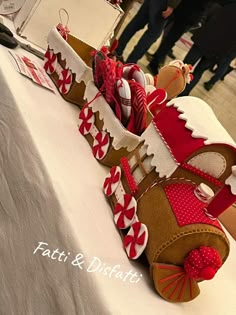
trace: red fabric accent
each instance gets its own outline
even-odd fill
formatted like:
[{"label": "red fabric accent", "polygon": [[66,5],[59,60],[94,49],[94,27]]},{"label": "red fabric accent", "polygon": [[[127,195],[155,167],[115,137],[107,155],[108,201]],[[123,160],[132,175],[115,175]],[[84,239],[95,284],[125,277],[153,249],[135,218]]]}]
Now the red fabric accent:
[{"label": "red fabric accent", "polygon": [[209,214],[216,218],[222,213],[236,201],[236,195],[233,195],[229,186],[227,185],[223,187],[209,204],[206,209]]},{"label": "red fabric accent", "polygon": [[185,163],[184,162],[181,166],[181,167],[190,171],[195,174],[196,174],[201,177],[212,183],[218,187],[222,187],[223,185],[218,179],[208,174],[193,166],[189,164]]},{"label": "red fabric accent", "polygon": [[105,179],[103,187],[104,190],[106,195],[108,196],[112,195],[114,191],[112,189],[112,185],[113,185],[121,180],[120,179],[121,175],[119,171],[117,171],[117,166],[113,166],[110,171],[110,172],[109,176]]},{"label": "red fabric accent", "polygon": [[124,221],[124,217],[126,217],[130,220],[132,220],[134,216],[136,211],[135,207],[131,207],[130,209],[130,204],[132,200],[133,196],[129,194],[125,194],[124,197],[124,205],[122,205],[118,202],[115,207],[114,211],[114,215],[119,214],[120,214],[117,223],[118,228],[122,229],[126,227]]},{"label": "red fabric accent", "polygon": [[92,123],[88,121],[92,118],[93,114],[92,109],[90,108],[88,108],[87,115],[85,115],[85,108],[83,108],[80,113],[79,116],[79,117],[82,121],[82,122],[79,127],[79,130],[82,135],[84,135],[88,133],[92,126]]},{"label": "red fabric accent", "polygon": [[137,82],[133,81],[129,81],[130,88],[131,92],[131,100],[132,106],[134,113],[134,119],[135,121],[133,130],[128,130],[129,124],[126,129],[133,133],[139,135],[146,129],[146,123],[147,103],[147,99],[145,90],[142,86],[142,85]]},{"label": "red fabric accent", "polygon": [[131,66],[130,69],[129,73],[128,74],[128,80],[132,80],[133,78],[134,72],[136,71],[140,71],[140,67],[136,64],[135,64]]},{"label": "red fabric accent", "polygon": [[176,160],[180,163],[184,161],[188,156],[197,150],[204,146],[204,139],[200,138],[192,138],[192,131],[185,127],[186,121],[179,118],[180,113],[172,106],[168,107],[165,107],[154,117],[153,122],[156,127],[159,131],[159,132],[167,143],[170,149]]},{"label": "red fabric accent", "polygon": [[181,76],[182,76],[182,71],[180,69],[176,69],[175,72],[175,74],[167,84],[164,88],[166,91],[171,85],[171,84]]},{"label": "red fabric accent", "polygon": [[212,279],[217,271],[222,265],[222,260],[217,250],[212,247],[203,246],[198,249],[195,249],[191,251],[187,257],[184,262],[184,267],[186,274],[190,277],[194,279],[199,279],[208,280]]},{"label": "red fabric accent", "polygon": [[44,68],[46,72],[49,72],[50,74],[54,72],[55,70],[54,66],[53,68],[53,63],[55,62],[57,57],[56,54],[53,53],[53,51],[47,50],[44,56],[45,58]]},{"label": "red fabric accent", "polygon": [[62,79],[59,79],[58,82],[58,87],[62,94],[66,94],[69,90],[68,86],[65,85],[70,85],[72,82],[72,75],[69,73],[69,69],[63,69],[61,73],[62,77]]},{"label": "red fabric accent", "polygon": [[166,102],[167,95],[166,91],[163,89],[156,89],[156,90],[147,96],[147,102],[150,113],[151,112],[153,116],[157,116],[155,115],[166,106],[167,100]]},{"label": "red fabric accent", "polygon": [[125,177],[126,177],[127,183],[129,187],[131,194],[134,194],[138,189],[138,187],[132,175],[129,163],[127,158],[125,157],[124,157],[120,159],[121,165],[123,169]]},{"label": "red fabric accent", "polygon": [[67,41],[68,39],[68,35],[70,32],[70,31],[67,26],[63,26],[60,22],[57,26],[57,29],[61,36]]},{"label": "red fabric accent", "polygon": [[111,49],[109,49],[111,54],[115,51],[118,46],[118,44],[119,44],[117,39],[116,38],[113,42],[112,46],[109,48]]},{"label": "red fabric accent", "polygon": [[136,245],[142,245],[145,243],[146,233],[147,232],[144,232],[140,235],[139,235],[141,227],[141,223],[139,222],[137,222],[132,225],[133,232],[133,236],[131,235],[127,235],[124,239],[124,246],[127,247],[130,245],[129,259],[130,258],[132,259],[137,256]]},{"label": "red fabric accent", "polygon": [[103,147],[107,145],[109,142],[109,138],[108,134],[105,134],[104,138],[102,132],[99,132],[96,136],[95,138],[98,142],[98,144],[94,145],[93,148],[93,155],[97,158],[101,159],[105,156],[107,152],[104,152]]},{"label": "red fabric accent", "polygon": [[190,224],[198,223],[207,224],[214,226],[220,229],[222,228],[217,220],[212,220],[205,214],[205,210],[206,204],[201,201],[195,196],[194,192],[195,186],[191,184],[179,183],[171,184],[165,187],[165,192],[172,208],[174,214],[179,225],[180,226],[184,226]]}]

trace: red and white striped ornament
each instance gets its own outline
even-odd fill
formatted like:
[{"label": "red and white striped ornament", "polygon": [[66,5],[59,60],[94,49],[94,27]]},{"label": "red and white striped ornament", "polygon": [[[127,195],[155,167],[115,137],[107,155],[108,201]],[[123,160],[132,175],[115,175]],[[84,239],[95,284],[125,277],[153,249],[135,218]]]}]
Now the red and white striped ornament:
[{"label": "red and white striped ornament", "polygon": [[55,54],[54,53],[53,49],[48,49],[45,54],[44,57],[44,68],[47,73],[50,74],[54,73],[56,69],[57,65],[57,55]]},{"label": "red and white striped ornament", "polygon": [[103,159],[106,155],[109,147],[110,141],[109,134],[104,131],[100,131],[96,136],[94,140],[93,147],[93,149],[92,147],[94,157],[99,160]]},{"label": "red and white striped ornament", "polygon": [[137,209],[137,203],[135,199],[132,195],[128,194],[124,194],[122,198],[116,204],[114,210],[114,220],[116,224],[119,229],[124,229],[128,227],[133,223]]},{"label": "red and white striped ornament", "polygon": [[72,74],[71,70],[67,69],[63,69],[60,74],[58,81],[58,88],[61,94],[67,94],[69,91],[71,87],[72,83]]},{"label": "red and white striped ornament", "polygon": [[61,23],[60,23],[57,25],[57,29],[61,36],[67,41],[68,40],[68,36],[70,32],[70,31],[67,26],[67,25],[65,26]]},{"label": "red and white striped ornament", "polygon": [[87,108],[82,109],[79,115],[79,130],[82,135],[87,135],[90,131],[94,124],[95,120],[95,118],[91,108],[89,107],[85,107]]},{"label": "red and white striped ornament", "polygon": [[124,246],[127,254],[130,259],[137,259],[142,254],[146,247],[148,239],[148,231],[146,225],[140,222],[135,222],[131,227],[128,233],[125,237],[123,241]]},{"label": "red and white striped ornament", "polygon": [[110,170],[109,174],[106,178],[104,182],[103,189],[106,196],[110,196],[115,192],[118,185],[120,181],[121,177],[121,168],[118,166],[113,166]]}]

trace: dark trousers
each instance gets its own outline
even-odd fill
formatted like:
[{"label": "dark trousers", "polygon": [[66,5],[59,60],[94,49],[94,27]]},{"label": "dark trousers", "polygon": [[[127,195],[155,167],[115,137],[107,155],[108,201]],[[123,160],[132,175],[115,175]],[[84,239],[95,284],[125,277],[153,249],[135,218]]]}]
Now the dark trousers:
[{"label": "dark trousers", "polygon": [[171,28],[163,39],[158,49],[153,56],[151,63],[150,61],[150,66],[153,70],[158,68],[160,63],[163,63],[167,54],[179,39],[185,32],[188,28],[188,25],[184,24],[181,24],[181,21],[177,20],[172,24]]},{"label": "dark trousers", "polygon": [[121,35],[119,39],[119,43],[118,47],[116,51],[118,55],[122,55],[125,48],[127,44],[130,40],[135,34],[137,32],[142,29],[147,25],[147,29],[144,33],[131,53],[126,61],[128,63],[136,63],[145,53],[149,48],[157,39],[160,35],[167,21],[167,20],[162,17],[162,13],[167,7],[167,0],[145,0],[143,4],[138,12],[127,26]]},{"label": "dark trousers", "polygon": [[181,93],[181,97],[189,94],[190,92],[200,80],[202,75],[204,71],[208,69],[216,63],[216,59],[207,58],[203,55],[199,48],[194,44],[186,56],[183,61],[184,63],[193,65],[199,60],[200,60],[195,68],[193,73],[193,77],[194,77],[190,84],[187,84],[185,90]]},{"label": "dark trousers", "polygon": [[212,84],[214,84],[219,80],[223,78],[225,78],[223,77],[234,69],[229,66],[229,65],[231,62],[236,56],[236,51],[232,51],[230,54],[220,60],[217,64],[217,69],[215,73],[212,77],[208,82]]}]

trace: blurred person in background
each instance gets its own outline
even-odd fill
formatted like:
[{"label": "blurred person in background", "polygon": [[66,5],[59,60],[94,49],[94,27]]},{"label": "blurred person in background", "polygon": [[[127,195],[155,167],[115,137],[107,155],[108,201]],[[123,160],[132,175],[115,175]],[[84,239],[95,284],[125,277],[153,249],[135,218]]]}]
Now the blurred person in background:
[{"label": "blurred person in background", "polygon": [[236,0],[225,0],[223,6],[221,6],[213,16],[204,24],[202,28],[197,31],[192,37],[193,45],[182,62],[194,65],[197,63],[193,73],[194,77],[190,84],[186,88],[180,95],[188,95],[195,86],[199,81],[204,71],[208,69],[230,54],[234,52],[236,48]]},{"label": "blurred person in background", "polygon": [[151,57],[152,57],[151,61],[148,66],[148,70],[154,75],[156,75],[160,66],[164,63],[166,57],[180,37],[193,26],[197,24],[201,19],[203,15],[210,0],[183,0],[178,7],[177,7],[172,15],[174,17],[170,21],[171,24],[169,28],[167,24],[167,30],[158,49],[156,51]]},{"label": "blurred person in background", "polygon": [[230,53],[225,57],[223,58],[218,62],[216,70],[214,71],[214,75],[212,76],[210,80],[204,83],[204,88],[208,91],[210,91],[213,87],[217,81],[221,80],[223,81],[225,76],[235,69],[235,67],[233,67],[230,65],[232,61],[236,58],[236,50]]},{"label": "blurred person in background", "polygon": [[147,25],[147,29],[141,37],[126,61],[126,63],[136,63],[146,52],[150,47],[157,39],[161,34],[169,18],[172,14],[174,10],[179,4],[182,0],[144,0],[144,1],[136,15],[134,17],[126,27],[118,40],[119,42],[116,52],[118,58],[121,57],[126,46],[135,33],[142,29]]}]

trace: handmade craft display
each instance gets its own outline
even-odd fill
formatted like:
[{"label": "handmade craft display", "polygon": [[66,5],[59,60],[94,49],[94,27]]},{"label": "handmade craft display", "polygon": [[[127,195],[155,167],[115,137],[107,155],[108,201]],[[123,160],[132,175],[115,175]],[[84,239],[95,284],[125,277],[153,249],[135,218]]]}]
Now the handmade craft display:
[{"label": "handmade craft display", "polygon": [[219,122],[210,107],[203,101],[195,97],[187,96],[173,99],[156,115],[146,130],[142,133],[140,142],[132,152],[126,157],[121,158],[119,166],[113,166],[104,181],[103,190],[111,205],[113,212],[115,225],[122,231],[123,247],[130,259],[136,259],[144,252],[150,266],[150,274],[153,280],[156,291],[165,299],[172,302],[186,302],[192,300],[198,296],[200,292],[198,282],[205,280],[210,280],[215,276],[229,254],[229,242],[217,218],[224,211],[236,200],[236,144]]},{"label": "handmade craft display", "polygon": [[91,52],[94,51],[94,48],[73,36],[71,35],[66,23],[65,27],[61,22],[56,27],[51,30],[48,36],[48,48],[45,54],[44,67],[46,71],[58,89],[63,98],[68,101],[82,107],[85,102],[84,97],[84,93],[87,82],[92,79],[92,61]]},{"label": "handmade craft display", "polygon": [[[93,61],[93,80],[87,84],[85,92],[85,97],[87,101],[79,115],[79,131],[87,140],[92,148],[95,158],[103,164],[108,166],[119,165],[121,157],[127,156],[137,145],[140,141],[140,137],[148,125],[154,114],[164,106],[171,95],[176,95],[184,89],[186,82],[186,76],[184,71],[178,67],[170,66],[166,67],[167,71],[161,71],[157,79],[143,72],[137,64],[124,64],[109,57],[108,49],[104,48],[100,51],[94,52]],[[159,81],[162,88],[156,88]],[[189,68],[182,64],[184,69]],[[174,67],[174,74],[172,70]]]}]

